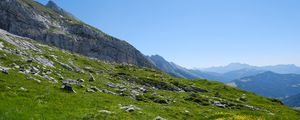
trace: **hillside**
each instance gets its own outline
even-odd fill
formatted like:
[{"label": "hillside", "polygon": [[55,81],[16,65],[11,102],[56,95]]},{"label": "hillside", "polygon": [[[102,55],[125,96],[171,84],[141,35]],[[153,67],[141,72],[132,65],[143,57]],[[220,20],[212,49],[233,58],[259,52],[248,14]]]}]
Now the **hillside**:
[{"label": "hillside", "polygon": [[89,25],[88,25],[77,19],[71,14],[65,11],[54,3],[53,1],[49,1],[48,5],[43,5],[32,0],[0,0],[0,28],[14,34],[30,38],[37,41],[66,50],[110,62],[122,63],[126,63],[133,64],[144,67],[154,67],[146,58],[143,54],[131,45],[125,41],[120,40],[105,33]]},{"label": "hillside", "polygon": [[288,98],[283,99],[284,104],[291,107],[298,107],[299,109],[300,105],[300,93],[292,96],[286,97]]},{"label": "hillside", "polygon": [[89,58],[53,47],[41,44],[29,39],[13,35],[0,29],[0,64],[1,68],[0,79],[0,119],[127,119],[152,119],[156,118],[175,119],[215,119],[219,118],[250,119],[300,119],[300,113],[287,107],[282,105],[279,101],[263,97],[216,82],[204,80],[197,80],[191,81],[179,78],[175,78],[153,69],[137,67],[133,65],[108,63],[98,60]]},{"label": "hillside", "polygon": [[300,93],[300,88],[299,90],[300,84],[300,75],[294,74],[279,74],[271,72],[265,72],[260,74],[252,76],[246,77],[236,80],[235,80],[230,83],[229,84],[245,90],[253,92],[263,96],[264,96],[283,99],[283,98],[294,95],[298,93]]}]

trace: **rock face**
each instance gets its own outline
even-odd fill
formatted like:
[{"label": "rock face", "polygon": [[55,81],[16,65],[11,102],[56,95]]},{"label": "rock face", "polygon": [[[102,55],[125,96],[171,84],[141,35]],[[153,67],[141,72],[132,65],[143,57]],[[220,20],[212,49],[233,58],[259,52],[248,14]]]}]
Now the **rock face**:
[{"label": "rock face", "polygon": [[133,64],[144,67],[149,67],[154,68],[153,64],[146,59],[146,57],[131,45],[126,42],[113,37],[108,35],[101,31],[78,20],[70,14],[66,12],[55,4],[53,1],[49,1],[49,3],[45,6],[32,0],[0,0],[0,28],[17,35],[31,38],[37,41],[58,47],[67,50],[91,57],[100,59],[105,61],[121,63],[126,63]]}]

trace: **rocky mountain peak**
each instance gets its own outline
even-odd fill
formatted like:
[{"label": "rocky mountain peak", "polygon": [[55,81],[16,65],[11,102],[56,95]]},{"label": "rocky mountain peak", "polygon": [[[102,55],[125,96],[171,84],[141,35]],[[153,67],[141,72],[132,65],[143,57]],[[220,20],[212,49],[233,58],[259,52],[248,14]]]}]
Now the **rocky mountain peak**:
[{"label": "rocky mountain peak", "polygon": [[47,4],[45,5],[49,8],[52,8],[53,10],[62,11],[64,10],[58,6],[53,0],[49,0]]},{"label": "rocky mountain peak", "polygon": [[99,59],[104,61],[111,62],[133,64],[138,66],[147,67],[153,68],[154,66],[143,54],[127,42],[121,40],[111,36],[105,33],[98,29],[86,24],[83,22],[77,19],[72,15],[61,8],[54,2],[51,0],[45,6],[32,0],[0,0],[0,28],[14,34],[21,36],[30,38],[40,42],[60,48],[66,50],[84,55],[90,57]]}]

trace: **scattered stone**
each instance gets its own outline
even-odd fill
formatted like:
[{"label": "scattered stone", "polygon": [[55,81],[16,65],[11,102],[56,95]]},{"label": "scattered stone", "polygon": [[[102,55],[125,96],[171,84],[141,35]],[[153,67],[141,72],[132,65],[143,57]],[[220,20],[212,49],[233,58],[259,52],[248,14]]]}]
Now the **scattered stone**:
[{"label": "scattered stone", "polygon": [[24,91],[24,92],[28,91],[26,88],[22,87],[21,86],[19,90]]},{"label": "scattered stone", "polygon": [[184,110],[184,113],[191,113],[187,110]]},{"label": "scattered stone", "polygon": [[247,97],[245,96],[243,96],[238,99],[245,102],[247,101]]},{"label": "scattered stone", "polygon": [[92,70],[94,68],[90,67],[84,67],[83,69],[91,73],[95,72]]},{"label": "scattered stone", "polygon": [[72,93],[76,93],[76,92],[72,87],[70,84],[63,84],[61,88],[64,90],[66,90],[68,92]]},{"label": "scattered stone", "polygon": [[101,91],[104,93],[110,94],[114,95],[118,95],[117,94],[111,91],[105,89]]},{"label": "scattered stone", "polygon": [[165,119],[159,116],[158,115],[155,119],[154,117],[154,120],[168,120],[166,119]]},{"label": "scattered stone", "polygon": [[47,75],[43,75],[44,78],[50,81],[57,83],[57,82],[54,78]]},{"label": "scattered stone", "polygon": [[75,72],[79,73],[83,73],[85,72],[78,67],[75,67]]},{"label": "scattered stone", "polygon": [[214,101],[213,104],[215,106],[225,108],[226,106],[226,104],[223,104],[219,101]]},{"label": "scattered stone", "polygon": [[62,80],[65,78],[60,74],[58,73],[57,75],[61,81]]},{"label": "scattered stone", "polygon": [[8,71],[8,69],[5,69],[1,68],[1,72],[5,74],[9,74]]},{"label": "scattered stone", "polygon": [[54,68],[53,62],[45,58],[39,57],[35,58],[36,61],[41,64],[45,66],[53,67]]},{"label": "scattered stone", "polygon": [[100,110],[97,112],[109,114],[113,114],[113,112],[106,110]]},{"label": "scattered stone", "polygon": [[90,73],[90,77],[89,81],[95,81],[95,79],[93,75],[91,74]]},{"label": "scattered stone", "polygon": [[4,48],[3,42],[0,42],[0,49],[1,51],[3,47]]},{"label": "scattered stone", "polygon": [[247,105],[245,105],[243,106],[252,110],[258,110],[260,109],[253,106]]},{"label": "scattered stone", "polygon": [[35,67],[31,67],[30,72],[32,74],[36,74],[40,72],[39,69],[38,69]]},{"label": "scattered stone", "polygon": [[48,75],[52,73],[52,71],[50,70],[48,70],[44,73]]},{"label": "scattered stone", "polygon": [[142,110],[140,108],[133,105],[123,105],[119,104],[120,108],[121,109],[122,109],[128,112],[134,112],[136,110]]},{"label": "scattered stone", "polygon": [[31,76],[27,76],[26,79],[29,80],[33,80],[39,83],[41,83],[41,81]]},{"label": "scattered stone", "polygon": [[0,71],[5,74],[9,74],[9,69],[11,68],[1,67],[0,65]]},{"label": "scattered stone", "polygon": [[267,113],[272,116],[275,115],[274,113],[270,112]]},{"label": "scattered stone", "polygon": [[62,81],[63,83],[64,84],[77,85],[81,84],[76,80],[69,79],[65,79]]},{"label": "scattered stone", "polygon": [[86,80],[83,79],[79,79],[77,80],[82,83]]},{"label": "scattered stone", "polygon": [[112,83],[108,83],[107,86],[111,88],[116,88],[116,85]]},{"label": "scattered stone", "polygon": [[70,71],[73,71],[73,68],[70,66],[66,64],[59,62],[58,62],[61,66]]},{"label": "scattered stone", "polygon": [[87,88],[86,92],[96,92],[96,91],[90,88]]}]

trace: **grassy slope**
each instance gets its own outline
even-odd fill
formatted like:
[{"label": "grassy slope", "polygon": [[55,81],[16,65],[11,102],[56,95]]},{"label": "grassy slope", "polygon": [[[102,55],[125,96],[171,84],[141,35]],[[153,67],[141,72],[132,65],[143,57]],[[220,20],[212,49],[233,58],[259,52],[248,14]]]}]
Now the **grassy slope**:
[{"label": "grassy slope", "polygon": [[[68,53],[53,47],[44,46],[32,41],[30,41],[42,50],[42,52],[35,52],[29,49],[24,51],[35,57],[42,56],[51,60],[56,61],[50,55],[58,56],[58,61],[68,64],[71,60],[77,66],[82,69],[87,66],[92,68],[92,73],[97,80],[93,82],[88,81],[90,74],[86,69],[84,73],[71,72],[64,68],[56,62],[54,62],[55,68],[45,67],[35,62],[31,63],[26,62],[27,57],[8,53],[0,50],[0,66],[5,67],[9,67],[13,62],[19,65],[34,66],[40,69],[45,68],[45,70],[53,70],[51,76],[58,80],[59,78],[56,73],[62,74],[64,78],[77,79],[81,78],[85,80],[84,84],[85,88],[74,86],[76,93],[68,93],[60,89],[61,85],[61,80],[57,83],[53,83],[41,77],[33,75],[27,75],[18,72],[17,68],[9,70],[9,74],[0,73],[0,119],[6,120],[9,119],[96,119],[152,119],[158,116],[171,120],[176,119],[216,119],[220,118],[235,119],[286,119],[293,120],[300,119],[300,115],[298,111],[293,110],[281,105],[277,102],[272,102],[272,99],[258,96],[254,94],[230,87],[220,83],[204,80],[191,81],[178,78],[174,78],[159,71],[128,65],[108,64],[98,60],[94,60],[80,55]],[[140,101],[135,100],[127,96],[118,96],[105,93],[87,93],[85,89],[91,86],[96,86],[101,89],[107,89],[116,92],[115,89],[107,87],[106,83],[126,83],[129,90],[146,83],[151,84],[160,84],[164,85],[166,89],[175,85],[193,86],[208,90],[208,92],[202,93],[196,93],[196,98],[202,102],[194,102],[187,99],[194,93],[186,92],[176,92],[168,90],[156,89],[151,89],[141,97]],[[226,108],[221,108],[211,105],[204,104],[210,100],[216,100],[220,98],[228,102],[237,104],[254,106],[262,110],[252,110],[242,107],[232,109]],[[119,104],[127,104],[134,105],[142,109],[132,112],[127,112],[119,108]],[[158,95],[164,96],[162,99],[168,99],[177,102],[171,102],[167,104],[159,104],[150,99]],[[18,49],[18,48],[0,39],[6,48]],[[247,96],[247,102],[236,100],[244,94]],[[31,76],[41,80],[41,83],[31,80],[25,78]],[[98,110],[110,110],[113,114],[102,113]],[[21,87],[26,88],[27,91],[20,90]],[[219,95],[215,98],[217,91]],[[151,95],[155,92],[157,95]],[[7,56],[3,57],[5,53]]]}]

